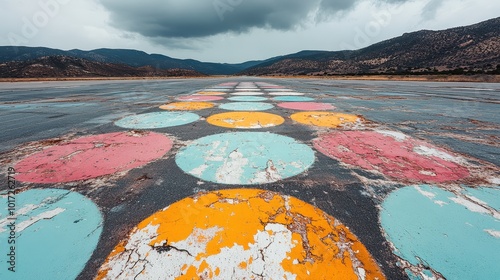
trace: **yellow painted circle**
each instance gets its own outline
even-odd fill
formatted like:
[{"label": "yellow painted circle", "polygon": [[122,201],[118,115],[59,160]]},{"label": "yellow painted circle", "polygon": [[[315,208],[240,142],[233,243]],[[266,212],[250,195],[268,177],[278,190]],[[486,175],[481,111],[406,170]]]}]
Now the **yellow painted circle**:
[{"label": "yellow painted circle", "polygon": [[227,93],[225,92],[219,92],[213,91],[215,92],[207,91],[201,91],[203,92],[198,92],[195,94],[202,95],[224,95]]},{"label": "yellow painted circle", "polygon": [[328,112],[301,112],[292,115],[291,118],[295,121],[303,124],[316,126],[323,127],[327,127],[334,128],[342,126],[349,124],[353,124],[363,120],[358,116],[349,114]]},{"label": "yellow painted circle", "polygon": [[168,279],[385,279],[380,269],[365,247],[349,229],[334,218],[311,205],[295,198],[268,191],[248,189],[235,189],[206,193],[184,199],[154,214],[140,223],[129,235],[127,239],[116,246],[100,269],[96,279],[128,279],[138,275],[143,279],[161,278]]},{"label": "yellow painted circle", "polygon": [[276,126],[283,124],[285,120],[280,116],[274,114],[258,112],[228,112],[214,115],[207,118],[207,122],[213,125],[222,127],[231,128],[247,129],[271,127]]},{"label": "yellow painted circle", "polygon": [[164,110],[179,111],[199,110],[206,109],[214,107],[214,103],[204,102],[173,102],[175,103],[171,103],[160,106],[159,108]]}]

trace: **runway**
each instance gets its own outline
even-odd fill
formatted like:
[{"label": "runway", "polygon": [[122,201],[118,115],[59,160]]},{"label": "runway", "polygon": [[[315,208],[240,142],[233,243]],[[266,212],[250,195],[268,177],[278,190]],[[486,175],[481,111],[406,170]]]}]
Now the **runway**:
[{"label": "runway", "polygon": [[[498,266],[500,246],[500,84],[447,83],[386,81],[352,81],[317,79],[280,79],[249,77],[230,78],[18,83],[0,83],[0,158],[4,193],[0,198],[0,242],[8,244],[10,218],[16,217],[16,280],[44,275],[60,275],[52,279],[164,279],[201,277],[205,279],[413,279],[465,278],[491,279],[500,273]],[[9,209],[8,168],[15,169],[15,208]],[[8,276],[9,258],[2,245],[0,277]]]}]

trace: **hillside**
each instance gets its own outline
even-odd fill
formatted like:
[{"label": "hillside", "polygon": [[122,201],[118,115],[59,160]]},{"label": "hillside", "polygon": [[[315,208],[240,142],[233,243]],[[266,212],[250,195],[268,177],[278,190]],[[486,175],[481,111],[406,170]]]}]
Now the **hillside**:
[{"label": "hillside", "polygon": [[240,74],[253,75],[279,75],[314,74],[329,75],[342,74],[405,73],[433,73],[437,72],[457,74],[468,73],[498,73],[500,66],[500,17],[477,24],[440,31],[430,31],[426,30],[405,34],[399,37],[384,41],[356,51],[305,51],[290,55],[283,56],[245,70]]},{"label": "hillside", "polygon": [[239,64],[209,63],[190,59],[182,60],[158,54],[148,54],[144,52],[135,50],[111,49],[98,49],[89,51],[75,50],[66,51],[55,49],[39,47],[26,47],[0,46],[0,63],[16,61],[28,61],[49,56],[62,56],[79,58],[102,63],[121,64],[137,67],[149,66],[160,69],[186,69],[210,75],[229,75],[237,73],[249,67],[255,66],[263,61],[252,61]]},{"label": "hillside", "polygon": [[0,78],[72,78],[76,77],[80,78],[85,77],[151,77],[156,76],[160,77],[173,76],[204,76],[194,70],[176,69],[157,69],[150,66],[136,67],[125,65],[92,61],[84,59],[58,55],[55,56],[46,56],[30,60],[9,62],[0,64]]}]

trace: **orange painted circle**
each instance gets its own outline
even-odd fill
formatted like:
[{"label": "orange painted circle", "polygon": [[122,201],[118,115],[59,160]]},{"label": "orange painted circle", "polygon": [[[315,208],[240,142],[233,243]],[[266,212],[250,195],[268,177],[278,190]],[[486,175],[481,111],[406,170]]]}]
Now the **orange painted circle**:
[{"label": "orange painted circle", "polygon": [[229,128],[250,129],[254,129],[277,126],[283,124],[285,120],[280,116],[274,114],[258,112],[231,112],[227,113],[223,113],[214,115],[207,118],[207,122],[213,125],[223,127]]},{"label": "orange painted circle", "polygon": [[334,218],[311,205],[295,198],[268,191],[251,189],[234,189],[201,194],[181,200],[147,218],[131,231],[127,239],[118,244],[99,270],[97,279],[132,278],[139,274],[144,279],[158,278],[167,279],[326,279],[385,279],[380,269],[365,247],[349,229]]},{"label": "orange painted circle", "polygon": [[294,114],[291,117],[293,120],[299,123],[309,125],[323,127],[335,128],[351,124],[354,124],[363,120],[358,116],[349,114],[328,112],[320,112],[312,111],[310,112],[302,112]]},{"label": "orange painted circle", "polygon": [[200,92],[195,93],[198,95],[223,95],[227,94],[226,92],[212,91],[202,91]]},{"label": "orange painted circle", "polygon": [[177,111],[184,111],[199,110],[206,109],[214,107],[214,103],[204,102],[173,102],[175,103],[171,103],[160,106],[159,108],[164,110]]}]

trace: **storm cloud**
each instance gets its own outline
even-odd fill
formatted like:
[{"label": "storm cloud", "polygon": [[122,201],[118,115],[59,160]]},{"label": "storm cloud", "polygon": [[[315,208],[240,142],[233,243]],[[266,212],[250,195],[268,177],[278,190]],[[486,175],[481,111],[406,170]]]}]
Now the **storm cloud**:
[{"label": "storm cloud", "polygon": [[[327,15],[334,15],[340,12],[347,11],[363,0],[212,0],[145,0],[141,1],[129,0],[100,0],[103,5],[111,14],[111,21],[114,27],[124,30],[138,33],[147,37],[156,38],[198,38],[230,32],[243,33],[253,28],[262,28],[280,30],[291,30],[305,23],[311,18],[323,18]],[[404,2],[407,0],[377,0],[384,3]]]}]

